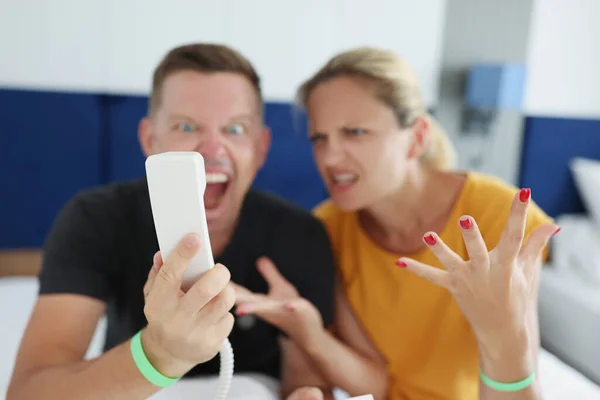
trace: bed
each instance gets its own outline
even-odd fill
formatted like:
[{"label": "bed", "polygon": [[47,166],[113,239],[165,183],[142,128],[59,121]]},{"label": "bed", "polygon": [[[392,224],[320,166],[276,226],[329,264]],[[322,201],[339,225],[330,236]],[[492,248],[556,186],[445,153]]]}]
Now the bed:
[{"label": "bed", "polygon": [[[0,333],[0,393],[5,395],[19,342],[34,303],[37,290],[37,280],[33,277],[8,277],[0,279],[0,319],[6,322]],[[546,400],[563,400],[567,399],[588,400],[595,400],[600,399],[600,388],[582,375],[551,354],[543,350],[540,357],[540,364],[539,371]],[[268,400],[276,400],[277,384],[271,380],[260,376],[252,375],[236,376],[232,386],[231,399]],[[213,393],[217,382],[213,379],[181,382],[153,397],[154,400],[183,399],[199,399],[199,391]],[[86,357],[92,357],[99,354],[103,339],[104,321],[101,320]]]},{"label": "bed", "polygon": [[[562,227],[562,232],[552,239],[550,262],[543,269],[541,281],[539,307],[541,339],[545,357],[552,353],[558,362],[567,364],[600,385],[600,342],[596,339],[600,328],[600,119],[594,119],[530,116],[526,118],[521,161],[519,187],[530,187],[535,202]],[[543,377],[546,383],[549,378],[557,380],[556,393],[550,393],[554,397],[566,387],[573,391],[562,392],[564,398],[575,399],[584,398],[566,381],[571,374],[560,375],[557,370],[549,369],[549,377]]]}]

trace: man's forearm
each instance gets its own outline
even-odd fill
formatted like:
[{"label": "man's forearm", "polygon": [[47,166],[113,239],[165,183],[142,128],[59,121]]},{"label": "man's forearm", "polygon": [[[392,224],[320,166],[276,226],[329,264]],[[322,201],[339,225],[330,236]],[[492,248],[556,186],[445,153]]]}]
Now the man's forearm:
[{"label": "man's forearm", "polygon": [[149,383],[139,371],[135,365],[130,352],[130,342],[127,341],[95,359],[87,361],[82,361],[70,364],[45,367],[38,370],[29,372],[21,376],[16,377],[12,383],[7,396],[7,400],[17,400],[34,399],[47,400],[73,398],[85,400],[104,399],[145,399],[157,392],[160,388]]},{"label": "man's forearm", "polygon": [[[530,376],[537,363],[536,358],[537,351],[533,351],[530,342],[524,334],[522,339],[517,339],[509,346],[501,346],[495,349],[487,350],[484,346],[480,346],[480,363],[483,374],[496,382],[518,382]],[[537,400],[541,399],[541,394],[539,386],[539,381],[536,379],[531,385],[524,389],[516,392],[504,392],[492,389],[482,382],[480,382],[480,400]]]},{"label": "man's forearm", "polygon": [[320,372],[332,386],[338,387],[345,391],[352,396],[356,396],[370,393],[376,398],[385,398],[387,393],[388,379],[386,367],[358,354],[336,338],[328,330],[323,330],[318,336],[314,337],[308,345],[304,346],[304,350]]}]

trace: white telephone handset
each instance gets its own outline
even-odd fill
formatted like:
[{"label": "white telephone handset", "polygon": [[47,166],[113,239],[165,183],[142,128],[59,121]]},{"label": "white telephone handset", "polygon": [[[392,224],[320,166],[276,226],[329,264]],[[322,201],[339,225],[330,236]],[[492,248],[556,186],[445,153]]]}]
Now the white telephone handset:
[{"label": "white telephone handset", "polygon": [[[214,263],[207,224],[204,203],[204,194],[206,187],[206,177],[203,157],[198,152],[167,152],[149,156],[146,161],[146,170],[148,186],[153,218],[159,246],[163,259],[167,259],[180,240],[189,233],[197,233],[201,239],[200,250],[192,260],[184,274],[182,284],[182,290],[187,291],[198,279],[201,275],[213,267]],[[233,374],[233,353],[230,342],[226,339],[220,353],[220,367],[219,386],[215,399],[224,400],[228,393]]]},{"label": "white telephone handset", "polygon": [[147,178],[154,221],[157,236],[162,256],[164,260],[186,234],[193,232],[199,234],[201,239],[200,250],[192,260],[184,274],[182,288],[185,292],[193,285],[202,274],[213,267],[214,263],[206,219],[204,203],[204,194],[206,187],[206,177],[203,157],[198,152],[167,152],[148,157],[146,161]]}]

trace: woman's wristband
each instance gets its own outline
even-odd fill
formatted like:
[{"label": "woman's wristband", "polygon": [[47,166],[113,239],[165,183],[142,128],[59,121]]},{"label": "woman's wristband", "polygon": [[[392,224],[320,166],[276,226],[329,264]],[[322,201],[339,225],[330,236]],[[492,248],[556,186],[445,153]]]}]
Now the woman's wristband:
[{"label": "woman's wristband", "polygon": [[533,366],[531,374],[526,378],[520,381],[509,383],[495,381],[491,379],[484,374],[482,370],[480,370],[480,377],[482,382],[487,386],[494,390],[504,392],[515,392],[520,391],[530,386],[535,380],[535,366]]},{"label": "woman's wristband", "polygon": [[164,388],[168,387],[180,380],[180,377],[176,378],[167,377],[154,368],[154,367],[148,359],[144,351],[141,340],[141,331],[140,331],[134,335],[130,343],[130,349],[134,362],[138,369],[148,381],[156,386]]}]

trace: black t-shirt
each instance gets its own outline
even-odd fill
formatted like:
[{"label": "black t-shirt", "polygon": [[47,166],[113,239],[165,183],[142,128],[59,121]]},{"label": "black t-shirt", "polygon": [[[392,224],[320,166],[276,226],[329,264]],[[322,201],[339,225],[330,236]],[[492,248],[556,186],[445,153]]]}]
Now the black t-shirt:
[{"label": "black t-shirt", "polygon": [[[45,243],[42,269],[39,277],[41,294],[64,293],[80,294],[102,300],[107,303],[107,325],[105,351],[129,339],[147,323],[143,310],[144,305],[143,288],[158,245],[154,228],[146,179],[120,183],[82,192],[73,198],[59,214]],[[246,196],[237,228],[228,247],[215,261],[223,264],[230,270],[233,281],[255,292],[267,293],[267,285],[256,267],[256,260],[263,255],[271,258],[282,274],[298,289],[299,293],[318,308],[326,325],[331,324],[333,310],[334,262],[329,240],[322,224],[309,213],[277,197],[251,190]],[[234,351],[236,372],[259,372],[279,378],[280,357],[277,339],[280,331],[255,317],[236,317],[236,322],[229,338]],[[197,366],[186,376],[216,374],[219,370],[219,358],[215,357],[211,361]]]}]

